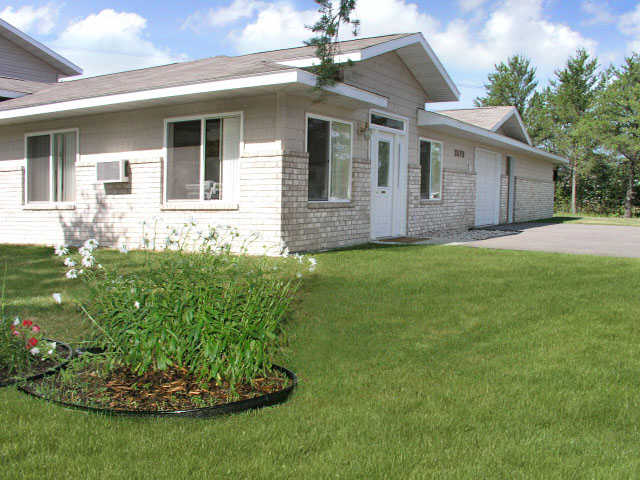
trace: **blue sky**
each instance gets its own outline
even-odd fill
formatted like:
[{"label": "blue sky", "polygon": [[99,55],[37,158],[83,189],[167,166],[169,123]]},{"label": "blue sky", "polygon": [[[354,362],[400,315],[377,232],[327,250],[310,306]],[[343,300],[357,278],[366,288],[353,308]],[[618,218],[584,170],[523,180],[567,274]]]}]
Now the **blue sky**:
[{"label": "blue sky", "polygon": [[[0,3],[0,17],[31,35],[84,68],[87,76],[223,54],[231,55],[300,45],[310,35],[304,26],[313,22],[317,15],[315,3],[310,0],[184,0],[180,2],[161,0],[96,1],[76,0],[64,2],[27,0]],[[358,0],[357,16],[362,22],[361,37],[391,33],[422,31],[462,92],[462,101],[456,106],[470,106],[475,97],[483,93],[482,85],[494,64],[515,53],[528,55],[538,69],[540,81],[543,85],[577,48],[583,47],[599,57],[602,65],[620,62],[633,51],[640,51],[640,1],[556,0],[452,0],[446,1],[378,0]]]}]

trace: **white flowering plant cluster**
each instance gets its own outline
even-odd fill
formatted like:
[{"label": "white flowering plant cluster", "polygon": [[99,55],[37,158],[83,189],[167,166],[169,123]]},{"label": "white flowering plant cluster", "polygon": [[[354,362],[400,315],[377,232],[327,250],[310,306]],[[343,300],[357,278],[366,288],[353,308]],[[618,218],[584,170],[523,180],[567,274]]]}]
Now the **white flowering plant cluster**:
[{"label": "white flowering plant cluster", "polygon": [[56,249],[56,255],[64,258],[67,278],[83,280],[88,290],[87,301],[81,302],[81,308],[93,327],[93,341],[106,352],[113,367],[124,366],[139,374],[171,367],[183,368],[205,380],[227,381],[231,384],[256,378],[270,370],[274,356],[284,342],[283,325],[290,312],[290,306],[304,276],[314,272],[318,266],[315,258],[292,254],[284,247],[279,258],[247,255],[248,246],[257,236],[244,239],[232,228],[209,228],[205,231],[198,230],[196,222],[187,222],[179,229],[169,227],[161,237],[157,222],[143,225],[143,236],[138,252],[130,252],[123,242],[118,249],[123,254],[136,256],[135,268],[129,269],[119,261],[117,270],[104,260],[104,268],[96,259],[101,253],[95,240],[87,240],[77,254],[71,254],[68,248],[61,246]]}]

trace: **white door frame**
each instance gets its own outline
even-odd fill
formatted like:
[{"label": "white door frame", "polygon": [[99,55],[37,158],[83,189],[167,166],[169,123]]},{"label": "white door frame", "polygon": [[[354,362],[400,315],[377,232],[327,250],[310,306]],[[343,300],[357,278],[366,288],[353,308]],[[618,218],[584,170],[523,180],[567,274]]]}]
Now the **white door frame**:
[{"label": "white door frame", "polygon": [[[369,161],[371,169],[370,182],[370,238],[374,239],[373,232],[374,208],[374,190],[377,186],[377,171],[372,164],[374,143],[377,137],[377,130],[385,134],[394,136],[394,158],[392,174],[393,189],[392,228],[392,237],[405,236],[407,232],[407,222],[408,192],[407,188],[408,176],[408,138],[409,118],[376,109],[370,109],[368,120],[371,135],[369,146]],[[404,127],[402,131],[376,125],[370,122],[372,113],[404,121]]]},{"label": "white door frame", "polygon": [[478,193],[477,184],[479,176],[477,166],[477,160],[479,152],[485,152],[498,157],[498,171],[497,186],[495,194],[496,196],[496,203],[495,224],[499,224],[500,220],[500,200],[501,188],[502,166],[500,162],[503,158],[502,154],[482,147],[476,147],[475,150],[475,158],[474,158],[476,174],[476,181],[475,216],[475,222],[476,226],[481,226],[477,224],[477,211]]}]

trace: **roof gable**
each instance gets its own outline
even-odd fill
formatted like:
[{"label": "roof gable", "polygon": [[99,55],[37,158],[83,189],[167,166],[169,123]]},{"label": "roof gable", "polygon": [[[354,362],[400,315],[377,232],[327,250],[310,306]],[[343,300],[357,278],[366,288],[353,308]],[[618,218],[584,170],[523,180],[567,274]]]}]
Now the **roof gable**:
[{"label": "roof gable", "polygon": [[82,69],[36,40],[1,19],[0,20],[0,35],[27,52],[45,62],[57,71],[60,77],[66,77],[82,74]]},{"label": "roof gable", "polygon": [[526,128],[516,108],[512,106],[497,106],[495,107],[482,107],[467,109],[445,110],[436,112],[436,113],[494,132],[507,136],[531,145],[531,141]]}]

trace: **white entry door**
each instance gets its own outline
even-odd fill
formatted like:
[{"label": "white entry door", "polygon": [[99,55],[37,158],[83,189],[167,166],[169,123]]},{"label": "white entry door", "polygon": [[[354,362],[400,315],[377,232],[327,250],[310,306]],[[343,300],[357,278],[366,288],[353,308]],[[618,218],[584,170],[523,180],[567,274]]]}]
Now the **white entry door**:
[{"label": "white entry door", "polygon": [[501,159],[501,155],[481,149],[476,151],[476,216],[476,226],[494,225],[499,223],[500,191]]},{"label": "white entry door", "polygon": [[374,131],[371,142],[372,194],[371,226],[373,238],[393,237],[394,203],[394,191],[397,156],[398,149],[395,135],[380,131]]}]

